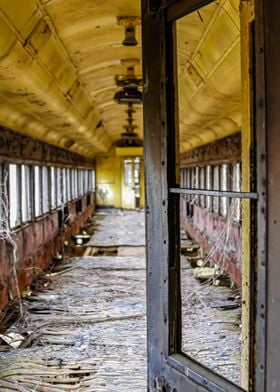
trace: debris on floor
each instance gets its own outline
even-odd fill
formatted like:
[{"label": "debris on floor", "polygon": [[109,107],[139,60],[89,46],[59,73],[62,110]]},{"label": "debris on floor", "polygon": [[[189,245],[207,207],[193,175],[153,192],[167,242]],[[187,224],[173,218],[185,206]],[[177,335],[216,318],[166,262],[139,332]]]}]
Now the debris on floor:
[{"label": "debris on floor", "polygon": [[[0,391],[34,391],[38,392],[87,391],[105,392],[146,391],[146,339],[145,258],[143,254],[126,256],[133,253],[133,246],[129,250],[121,249],[122,256],[73,257],[56,266],[48,277],[53,282],[23,299],[25,315],[24,322],[16,323],[9,329],[9,333],[25,336],[25,347],[7,349],[7,343],[2,341],[3,349],[0,353]],[[134,226],[135,217],[127,212],[126,223],[129,227],[130,215]],[[113,227],[122,229],[115,219]],[[144,212],[136,214],[144,221]],[[132,231],[130,237],[141,237]],[[144,235],[140,241],[144,245]],[[106,220],[106,214],[101,217]]]},{"label": "debris on floor", "polygon": [[144,214],[143,210],[135,211],[124,211],[111,209],[107,211],[98,211],[95,216],[98,224],[95,234],[87,244],[87,246],[99,247],[102,246],[145,246],[145,227]]},{"label": "debris on floor", "polygon": [[[212,284],[202,283],[199,275],[196,270],[202,272],[200,268],[192,268],[186,257],[182,256],[181,280],[182,290],[182,337],[183,351],[198,362],[208,367],[212,370],[240,386],[241,344],[241,306],[239,293],[229,287],[223,286],[216,286]],[[207,273],[207,278],[212,277],[212,273]]]},{"label": "debris on floor", "polygon": [[[146,283],[145,258],[144,212],[107,210],[98,212],[93,219],[94,227],[94,234],[88,242],[80,247],[82,256],[65,258],[63,262],[55,265],[48,275],[35,284],[30,294],[23,299],[25,318],[17,322],[11,312],[12,325],[5,331],[1,329],[0,352],[0,392],[18,391],[55,392],[68,391],[91,392],[111,392],[146,391],[146,307],[145,288]],[[201,264],[201,256],[196,245],[185,238],[185,246],[182,257],[182,291],[183,351],[196,360],[238,384],[240,373],[240,299],[238,294],[228,287],[201,284],[196,278],[187,258],[195,261],[194,266]],[[17,340],[19,344],[18,348],[11,347]],[[5,337],[11,337],[11,343]]]}]

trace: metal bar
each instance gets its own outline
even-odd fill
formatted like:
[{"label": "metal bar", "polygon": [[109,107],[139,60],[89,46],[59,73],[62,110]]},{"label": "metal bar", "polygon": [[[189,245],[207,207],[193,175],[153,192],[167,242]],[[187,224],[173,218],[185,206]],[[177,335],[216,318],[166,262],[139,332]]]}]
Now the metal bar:
[{"label": "metal bar", "polygon": [[253,192],[241,192],[229,191],[207,190],[197,189],[177,188],[169,188],[169,193],[176,194],[183,194],[198,195],[202,195],[220,197],[236,198],[257,200],[258,198],[258,194]]}]

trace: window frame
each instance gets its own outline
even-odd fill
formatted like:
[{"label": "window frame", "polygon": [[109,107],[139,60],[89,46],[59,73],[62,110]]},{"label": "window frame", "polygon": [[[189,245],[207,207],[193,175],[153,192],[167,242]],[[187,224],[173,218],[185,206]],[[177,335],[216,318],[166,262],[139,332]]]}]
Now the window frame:
[{"label": "window frame", "polygon": [[[178,195],[184,194],[200,196],[205,195],[220,197],[238,197],[246,199],[260,200],[260,190],[264,185],[257,187],[257,192],[208,191],[189,189],[179,189],[178,162],[176,161],[178,142],[175,130],[178,122],[176,116],[170,119],[170,114],[174,115],[176,83],[173,66],[175,34],[172,22],[201,6],[210,3],[211,1],[190,0],[157,2],[144,0],[142,4],[143,50],[144,86],[147,82],[149,86],[144,92],[144,126],[145,130],[144,147],[145,160],[146,192],[148,210],[146,216],[148,257],[147,261],[148,345],[148,385],[151,391],[186,390],[193,392],[198,390],[217,391],[242,391],[239,387],[217,375],[186,357],[180,353],[180,317],[178,309],[180,304],[179,269],[176,263],[176,251],[178,254],[178,232],[172,232],[178,225]],[[256,377],[261,385],[264,378],[264,372],[250,366],[252,381]],[[257,131],[258,143],[261,139],[264,143],[259,145],[257,160],[258,166],[260,162],[260,152],[265,144],[265,139]],[[261,323],[257,311],[256,328],[263,347],[264,342],[259,332]],[[262,163],[261,177],[265,179],[265,172]],[[265,244],[261,242],[261,250],[265,253]],[[260,233],[266,233],[263,224]],[[258,223],[261,211],[258,207]],[[258,387],[258,392],[265,390]],[[263,62],[259,68],[263,70]],[[262,273],[260,279],[264,282]],[[261,358],[260,350],[257,355]]]},{"label": "window frame", "polygon": [[[16,230],[17,228],[21,226],[22,222],[22,218],[21,197],[21,172],[20,167],[18,164],[14,163],[9,163],[8,166],[8,187],[7,192],[8,190],[9,212],[9,226],[12,231]],[[12,206],[11,185],[11,173],[12,175],[11,169],[14,168],[15,170],[15,179],[16,181],[15,188],[12,193],[13,193],[13,198],[15,195],[15,200],[16,206]],[[11,210],[15,208],[13,207],[16,207],[15,219],[14,224],[11,221]]]}]

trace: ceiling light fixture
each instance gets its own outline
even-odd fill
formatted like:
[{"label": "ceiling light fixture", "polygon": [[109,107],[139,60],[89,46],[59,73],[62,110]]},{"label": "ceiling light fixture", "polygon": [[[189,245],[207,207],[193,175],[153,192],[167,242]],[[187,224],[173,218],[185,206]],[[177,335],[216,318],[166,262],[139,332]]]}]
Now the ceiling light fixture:
[{"label": "ceiling light fixture", "polygon": [[135,26],[131,23],[125,27],[125,37],[123,41],[122,40],[122,45],[127,46],[137,46],[138,44],[138,42],[135,36]]},{"label": "ceiling light fixture", "polygon": [[131,66],[127,68],[127,75],[116,75],[115,79],[117,86],[124,87],[115,93],[114,98],[115,101],[120,104],[126,104],[130,103],[135,104],[142,104],[142,92],[138,90],[138,86],[142,85],[142,79],[136,77],[134,72],[134,68],[135,67]]},{"label": "ceiling light fixture", "polygon": [[119,147],[139,147],[143,145],[143,143],[141,139],[139,139],[138,135],[135,131],[138,127],[135,125],[133,125],[133,121],[134,121],[133,117],[133,113],[135,113],[133,106],[130,102],[128,105],[128,109],[126,112],[128,113],[128,117],[127,119],[128,125],[124,126],[125,132],[121,133],[121,138],[120,140],[116,142],[116,146]]},{"label": "ceiling light fixture", "polygon": [[114,100],[119,104],[126,104],[130,103],[135,104],[142,104],[142,92],[137,89],[139,88],[131,87],[124,87],[124,88],[116,92],[114,96]]},{"label": "ceiling light fixture", "polygon": [[137,46],[138,42],[136,38],[136,25],[140,25],[140,19],[139,17],[131,16],[121,16],[117,18],[118,22],[118,24],[123,25],[124,25],[125,29],[125,37],[123,41],[122,40],[122,45],[127,46]]}]

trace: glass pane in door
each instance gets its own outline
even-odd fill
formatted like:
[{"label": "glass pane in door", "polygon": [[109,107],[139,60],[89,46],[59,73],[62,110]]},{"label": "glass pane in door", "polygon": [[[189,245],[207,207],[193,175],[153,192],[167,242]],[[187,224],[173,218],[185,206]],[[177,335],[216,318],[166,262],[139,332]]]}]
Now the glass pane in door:
[{"label": "glass pane in door", "polygon": [[[182,326],[182,351],[189,357],[236,384],[246,388],[248,374],[250,281],[251,239],[250,226],[250,201],[234,197],[225,197],[220,194],[198,194],[181,194],[180,207]],[[246,188],[250,174],[250,163],[246,156],[242,162],[241,144],[242,140],[241,67],[240,24],[240,2],[236,0],[214,1],[176,21],[177,53],[177,68],[180,171],[180,188],[210,191],[240,191]]]}]

